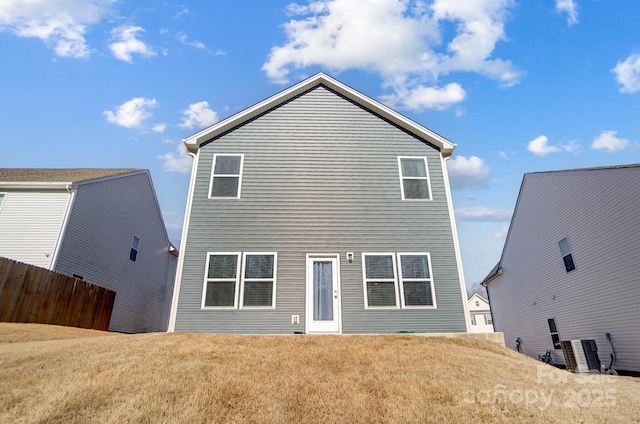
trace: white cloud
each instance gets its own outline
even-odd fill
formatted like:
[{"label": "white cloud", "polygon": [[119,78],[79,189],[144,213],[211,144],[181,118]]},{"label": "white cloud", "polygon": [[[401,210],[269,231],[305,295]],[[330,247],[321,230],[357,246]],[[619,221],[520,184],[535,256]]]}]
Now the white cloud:
[{"label": "white cloud", "polygon": [[114,0],[1,0],[0,5],[0,31],[8,32],[20,37],[38,38],[54,49],[56,55],[63,57],[85,58],[91,54],[84,37],[88,27],[99,22],[111,13],[111,6]]},{"label": "white cloud", "polygon": [[633,53],[623,62],[618,62],[616,66],[611,70],[615,75],[616,82],[621,86],[619,90],[622,93],[634,93],[640,91],[640,53]]},{"label": "white cloud", "polygon": [[[547,136],[541,135],[532,140],[528,144],[527,149],[536,155],[540,156],[544,156],[550,153],[557,153],[563,151],[567,152],[572,153],[578,152],[581,148],[579,144],[574,140],[570,140],[568,143],[560,145],[549,145]],[[502,154],[505,152],[500,152],[501,157],[506,158],[506,154]]]},{"label": "white cloud", "polygon": [[176,37],[182,44],[191,46],[200,49],[205,49],[206,47],[203,43],[197,40],[191,41],[188,40],[186,34],[179,32],[176,36]]},{"label": "white cloud", "polygon": [[196,103],[190,104],[187,110],[183,111],[184,116],[182,122],[178,127],[185,128],[195,128],[193,127],[203,128],[212,125],[218,121],[218,116],[216,112],[210,109],[207,101],[203,101]]},{"label": "white cloud", "polygon": [[616,137],[617,131],[603,131],[599,136],[594,139],[591,145],[591,149],[604,149],[609,151],[613,151],[625,149],[629,144],[629,140]]},{"label": "white cloud", "polygon": [[172,172],[177,172],[187,174],[191,172],[193,161],[192,157],[187,154],[186,147],[181,143],[176,147],[175,152],[169,152],[163,155],[157,156],[164,161],[164,167],[165,171]]},{"label": "white cloud", "polygon": [[578,23],[578,17],[577,6],[574,0],[556,0],[556,11],[567,14],[567,24],[571,26]]},{"label": "white cloud", "polygon": [[154,99],[138,98],[134,98],[117,107],[112,111],[102,111],[108,121],[127,128],[139,127],[144,121],[153,115],[148,110],[157,106],[158,102]]},{"label": "white cloud", "polygon": [[[504,26],[512,0],[480,0],[476,1],[436,0],[431,4],[402,0],[317,0],[306,5],[291,4],[287,10],[293,18],[283,26],[287,40],[283,45],[274,47],[262,69],[273,82],[286,83],[292,70],[315,66],[320,66],[338,72],[349,69],[359,69],[378,73],[384,79],[384,86],[394,91],[388,98],[404,107],[420,109],[435,106],[439,109],[463,100],[466,94],[459,84],[453,83],[442,88],[437,85],[438,76],[457,71],[475,72],[500,81],[505,86],[515,85],[521,76],[509,61],[491,58],[497,41],[505,39]],[[453,36],[443,28],[448,25],[454,28]]]},{"label": "white cloud", "polygon": [[508,160],[509,159],[507,154],[503,151],[499,151],[500,158],[501,156],[503,159]]},{"label": "white cloud", "polygon": [[495,238],[499,239],[504,238],[507,236],[509,228],[509,225],[506,225],[503,227],[498,231],[494,234],[494,238]]},{"label": "white cloud", "polygon": [[162,123],[160,123],[153,126],[152,129],[154,132],[161,133],[166,129],[166,124]]},{"label": "white cloud", "polygon": [[490,174],[490,168],[483,160],[475,156],[466,157],[462,156],[456,156],[447,162],[447,168],[452,189],[479,188],[486,187]]},{"label": "white cloud", "polygon": [[479,206],[477,207],[456,208],[454,212],[457,220],[462,221],[487,222],[502,222],[511,220],[512,211],[503,209],[493,209]]},{"label": "white cloud", "polygon": [[133,63],[132,54],[138,54],[144,57],[152,57],[158,55],[142,41],[136,38],[137,34],[144,31],[143,28],[136,26],[121,26],[113,29],[111,32],[113,42],[108,46],[116,58],[126,62]]},{"label": "white cloud", "polygon": [[539,156],[544,156],[550,153],[554,153],[559,152],[563,149],[557,146],[552,146],[548,145],[548,138],[543,135],[537,137],[533,140],[529,142],[527,147],[529,151]]},{"label": "white cloud", "polygon": [[415,110],[430,109],[443,110],[456,103],[463,101],[467,95],[465,91],[458,83],[451,83],[442,88],[419,86],[410,90],[403,88],[397,89],[396,94],[385,96],[381,96],[382,100],[393,107],[399,106],[405,108]]}]

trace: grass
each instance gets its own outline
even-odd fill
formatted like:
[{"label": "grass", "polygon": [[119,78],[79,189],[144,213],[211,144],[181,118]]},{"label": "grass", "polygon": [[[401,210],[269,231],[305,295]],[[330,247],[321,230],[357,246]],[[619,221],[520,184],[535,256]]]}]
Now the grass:
[{"label": "grass", "polygon": [[640,422],[640,380],[628,377],[597,376],[586,379],[551,367],[489,342],[461,339],[425,338],[406,335],[372,336],[241,336],[174,333],[170,334],[118,335],[63,327],[0,323],[0,422],[102,422],[106,423],[139,422],[195,423],[204,422],[310,423],[355,422],[567,422]]}]

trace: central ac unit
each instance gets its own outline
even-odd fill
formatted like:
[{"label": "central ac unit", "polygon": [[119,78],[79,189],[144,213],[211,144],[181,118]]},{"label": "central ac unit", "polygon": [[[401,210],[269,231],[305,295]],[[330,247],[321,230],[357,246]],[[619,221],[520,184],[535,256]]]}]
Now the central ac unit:
[{"label": "central ac unit", "polygon": [[564,356],[567,369],[568,370],[575,373],[583,373],[600,372],[601,364],[597,352],[597,346],[595,340],[572,340],[568,341],[561,341],[561,345]]}]

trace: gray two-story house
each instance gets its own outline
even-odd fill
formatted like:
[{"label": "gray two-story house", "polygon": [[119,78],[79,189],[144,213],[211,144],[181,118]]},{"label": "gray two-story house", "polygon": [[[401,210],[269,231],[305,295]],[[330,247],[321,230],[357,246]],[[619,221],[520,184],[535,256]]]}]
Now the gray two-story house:
[{"label": "gray two-story house", "polygon": [[184,140],[194,159],[169,329],[173,331],[260,334],[327,333],[466,332],[469,326],[465,291],[446,165],[455,145],[448,140],[321,72]]}]

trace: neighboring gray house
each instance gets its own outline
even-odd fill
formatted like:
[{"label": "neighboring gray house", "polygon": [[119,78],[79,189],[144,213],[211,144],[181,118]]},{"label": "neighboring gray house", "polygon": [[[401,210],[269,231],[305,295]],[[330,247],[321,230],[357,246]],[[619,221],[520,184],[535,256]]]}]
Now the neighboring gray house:
[{"label": "neighboring gray house", "polygon": [[617,369],[640,372],[640,259],[640,165],[623,166],[543,172],[525,174],[500,261],[485,279],[496,331],[503,332],[508,346],[515,347],[515,339],[520,337],[522,352],[534,358],[548,350],[552,351],[553,360],[561,365],[565,363],[560,341],[595,340],[599,350],[598,355],[605,365],[609,364],[612,348],[605,334],[610,334],[617,356]]},{"label": "neighboring gray house", "polygon": [[177,261],[177,251],[169,242],[149,172],[136,169],[8,169],[0,169],[0,256],[78,277],[116,291],[116,295],[109,330],[128,332],[166,331],[168,322],[173,283]]},{"label": "neighboring gray house", "polygon": [[467,332],[469,316],[445,160],[450,157],[455,144],[324,74],[317,74],[184,140],[194,159],[169,331],[229,333],[386,333],[404,331],[429,332]]}]

